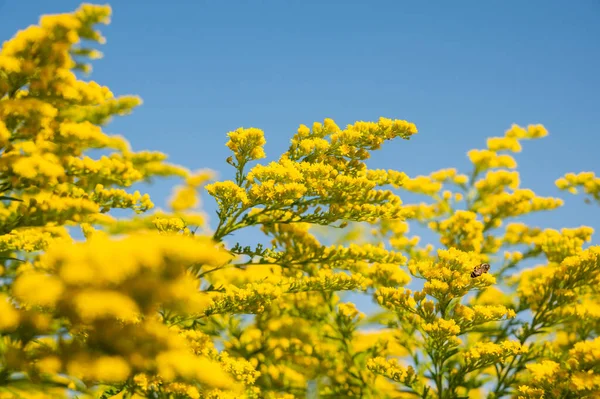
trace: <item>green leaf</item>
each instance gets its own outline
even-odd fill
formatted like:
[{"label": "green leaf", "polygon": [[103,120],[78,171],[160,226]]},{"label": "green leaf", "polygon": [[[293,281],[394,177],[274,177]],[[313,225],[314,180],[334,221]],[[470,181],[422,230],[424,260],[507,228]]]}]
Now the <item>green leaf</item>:
[{"label": "green leaf", "polygon": [[23,200],[17,198],[6,196],[0,196],[0,200],[4,200],[13,201],[23,202]]},{"label": "green leaf", "polygon": [[12,257],[8,257],[0,256],[0,260],[12,260],[21,262],[25,262],[25,260],[20,259]]}]

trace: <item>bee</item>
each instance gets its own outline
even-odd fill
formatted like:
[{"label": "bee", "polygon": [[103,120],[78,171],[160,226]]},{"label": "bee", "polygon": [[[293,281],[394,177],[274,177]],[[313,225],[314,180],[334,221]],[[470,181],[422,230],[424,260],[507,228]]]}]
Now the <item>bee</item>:
[{"label": "bee", "polygon": [[476,266],[470,275],[472,279],[480,276],[485,273],[486,273],[490,270],[490,266],[491,267],[489,263],[483,263],[478,266]]}]

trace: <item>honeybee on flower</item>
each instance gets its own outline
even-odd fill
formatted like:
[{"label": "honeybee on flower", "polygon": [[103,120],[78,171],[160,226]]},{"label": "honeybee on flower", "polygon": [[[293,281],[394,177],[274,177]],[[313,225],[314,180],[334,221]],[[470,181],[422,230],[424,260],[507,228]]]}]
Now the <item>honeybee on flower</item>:
[{"label": "honeybee on flower", "polygon": [[470,273],[471,278],[476,278],[489,271],[491,267],[489,263],[482,263],[474,268],[474,270]]}]

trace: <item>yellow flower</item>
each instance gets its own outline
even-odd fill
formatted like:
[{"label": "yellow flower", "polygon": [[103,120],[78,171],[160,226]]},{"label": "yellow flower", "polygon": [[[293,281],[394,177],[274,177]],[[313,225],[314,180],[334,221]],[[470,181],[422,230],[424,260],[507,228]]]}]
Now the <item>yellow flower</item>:
[{"label": "yellow flower", "polygon": [[417,378],[415,371],[411,366],[405,367],[401,366],[396,359],[387,360],[381,357],[376,357],[378,358],[370,359],[367,363],[367,368],[375,373],[383,375],[397,382],[410,386],[416,382]]},{"label": "yellow flower", "polygon": [[488,138],[487,143],[488,150],[496,152],[498,151],[507,150],[513,152],[520,152],[522,148],[517,138],[515,137],[496,137],[492,138]]},{"label": "yellow flower", "polygon": [[217,182],[206,186],[206,190],[213,196],[214,196],[220,206],[224,209],[228,209],[233,207],[246,206],[249,202],[247,194],[244,190],[232,181],[224,181],[222,182]]},{"label": "yellow flower", "polygon": [[57,277],[40,273],[27,273],[17,279],[13,287],[13,292],[16,297],[27,304],[37,306],[45,306],[50,307],[54,306],[64,292],[64,285]]},{"label": "yellow flower", "polygon": [[122,358],[117,356],[102,356],[96,359],[88,356],[81,355],[77,356],[67,364],[67,370],[70,375],[86,380],[97,380],[109,383],[112,382],[118,382],[126,380],[130,373],[130,368],[126,361]]},{"label": "yellow flower", "polygon": [[229,140],[226,145],[235,154],[238,164],[242,164],[248,161],[260,159],[266,157],[263,146],[266,144],[263,131],[256,128],[240,128],[228,133]]},{"label": "yellow flower", "polygon": [[556,180],[555,184],[559,189],[568,191],[573,194],[578,194],[578,188],[582,188],[585,194],[590,195],[595,201],[600,203],[600,177],[596,177],[595,173],[591,172],[581,172],[578,174],[568,173],[563,177]]},{"label": "yellow flower", "polygon": [[532,375],[534,381],[541,382],[550,381],[548,380],[552,379],[559,369],[559,364],[553,361],[545,360],[540,363],[531,364],[525,365]]},{"label": "yellow flower", "polygon": [[349,319],[353,319],[357,318],[359,320],[363,318],[364,314],[358,311],[353,303],[343,303],[338,306],[338,310],[340,314],[341,315]]},{"label": "yellow flower", "polygon": [[206,182],[214,177],[214,173],[209,170],[200,170],[189,176],[186,179],[186,185],[196,188],[202,186]]},{"label": "yellow flower", "polygon": [[140,311],[136,303],[129,297],[118,292],[112,291],[102,291],[98,290],[90,291],[86,290],[76,295],[74,299],[74,305],[79,315],[84,321],[89,322],[99,319],[108,318],[114,318],[125,321],[135,321]]},{"label": "yellow flower", "polygon": [[158,374],[167,381],[171,381],[178,377],[192,381],[196,380],[210,387],[234,389],[236,388],[234,381],[226,372],[222,370],[218,363],[212,361],[204,357],[197,356],[185,351],[169,351],[160,353],[157,357],[156,361],[158,368]]},{"label": "yellow flower", "polygon": [[54,374],[60,372],[62,365],[61,359],[56,356],[48,356],[41,359],[36,362],[36,366],[39,371],[43,373]]},{"label": "yellow flower", "polygon": [[117,382],[126,380],[130,372],[130,367],[124,359],[114,356],[102,356],[94,361],[94,372],[95,378],[101,381],[112,382]]},{"label": "yellow flower", "polygon": [[175,192],[173,196],[170,200],[170,204],[171,208],[175,211],[182,211],[194,208],[199,205],[200,202],[196,190],[192,187],[179,187]]},{"label": "yellow flower", "polygon": [[13,329],[18,325],[19,321],[19,314],[17,310],[9,303],[9,298],[4,294],[0,294],[0,331],[9,331]]},{"label": "yellow flower", "polygon": [[468,152],[468,156],[471,161],[475,166],[476,170],[481,171],[494,168],[505,168],[512,169],[516,168],[517,164],[512,156],[504,154],[499,156],[496,152],[488,150],[472,150]]}]

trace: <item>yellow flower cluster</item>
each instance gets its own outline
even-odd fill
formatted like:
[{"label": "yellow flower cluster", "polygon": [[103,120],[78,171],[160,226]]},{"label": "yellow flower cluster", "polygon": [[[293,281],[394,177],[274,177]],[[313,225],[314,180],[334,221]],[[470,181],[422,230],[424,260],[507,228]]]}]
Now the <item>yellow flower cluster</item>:
[{"label": "yellow flower cluster", "polygon": [[559,263],[565,258],[579,254],[583,249],[584,243],[590,241],[594,230],[589,227],[584,226],[574,229],[563,228],[560,232],[553,229],[546,229],[534,238],[532,241],[536,248],[539,248],[546,256],[549,261]]},{"label": "yellow flower cluster", "polygon": [[[79,80],[76,71],[90,71],[88,62],[102,55],[90,45],[104,40],[94,26],[109,21],[109,7],[85,5],[73,13],[47,16],[3,44],[0,59],[0,397],[117,397],[228,398],[359,397],[388,399],[394,397],[450,398],[480,395],[534,397],[596,397],[600,391],[598,322],[600,310],[596,286],[600,283],[600,246],[588,246],[594,229],[584,227],[555,230],[521,224],[518,217],[562,206],[561,199],[540,197],[522,186],[513,153],[521,152],[521,141],[548,135],[543,125],[513,126],[501,137],[489,137],[486,148],[468,152],[473,167],[466,175],[451,167],[410,177],[398,170],[369,169],[366,160],[389,139],[410,139],[418,131],[412,122],[382,118],[375,122],[360,121],[340,129],[331,119],[298,128],[287,151],[271,162],[248,164],[266,157],[264,132],[257,128],[240,128],[228,133],[227,147],[233,152],[226,162],[235,168],[235,177],[203,186],[214,176],[207,170],[191,171],[168,163],[166,155],[154,151],[133,152],[125,138],[104,134],[102,127],[112,116],[127,114],[142,101],[132,96],[116,98],[106,86]],[[179,176],[184,182],[174,190],[168,211],[117,219],[108,214],[114,207],[144,213],[155,206],[147,195],[127,188],[160,176]],[[580,188],[597,201],[600,181],[592,172],[566,175],[555,183],[560,189],[575,192]],[[200,189],[216,198],[218,221],[210,233],[200,212]],[[351,300],[363,294],[373,295],[382,311],[364,315]],[[408,235],[415,221],[435,233],[434,244],[420,245],[419,237]],[[428,202],[404,205],[396,189],[424,195]],[[79,227],[86,238],[74,244],[69,227]],[[246,242],[233,241],[232,233],[247,228]],[[106,155],[94,159],[88,150],[101,150]],[[539,265],[521,272],[524,260]],[[491,269],[478,269],[483,262],[490,262]],[[503,232],[496,230],[513,217]]]},{"label": "yellow flower cluster", "polygon": [[452,247],[448,250],[437,250],[437,261],[433,261],[429,259],[422,260],[409,263],[409,270],[413,275],[418,276],[427,280],[424,286],[424,293],[440,300],[447,300],[462,297],[470,290],[476,287],[481,288],[495,283],[494,277],[488,274],[484,274],[476,279],[471,278],[470,274],[483,260],[481,255],[473,252],[464,252]]},{"label": "yellow flower cluster", "polygon": [[472,150],[467,153],[470,160],[474,165],[477,171],[480,172],[494,168],[507,168],[512,169],[516,168],[517,164],[515,160],[512,156],[505,154],[499,155],[495,152],[490,150]]},{"label": "yellow flower cluster", "polygon": [[488,138],[487,142],[487,146],[490,151],[498,152],[503,150],[517,153],[517,152],[521,152],[522,148],[518,140],[518,137],[512,137],[508,136],[506,137],[496,137]]},{"label": "yellow flower cluster", "polygon": [[141,213],[153,208],[154,206],[148,194],[142,194],[138,191],[136,191],[132,194],[127,193],[125,190],[119,189],[107,189],[99,183],[95,188],[91,198],[93,201],[97,203],[105,209],[110,208],[115,208],[134,209],[136,212]]},{"label": "yellow flower cluster", "polygon": [[440,234],[441,242],[448,248],[457,248],[466,251],[471,251],[480,252],[482,248],[484,240],[483,232],[484,226],[482,222],[477,219],[477,214],[469,211],[459,210],[447,219],[439,222],[430,222],[430,228]]},{"label": "yellow flower cluster", "polygon": [[[390,140],[397,137],[408,139],[417,132],[416,126],[406,121],[381,118],[377,123],[369,122],[357,122],[353,125],[349,125],[345,130],[340,129],[332,119],[325,119],[324,123],[314,123],[311,129],[304,125],[300,126],[297,133],[292,139],[292,144],[288,152],[289,158],[297,160],[309,158],[317,158],[332,157],[342,164],[342,159],[365,160],[368,156],[368,150],[377,150],[385,140]],[[350,162],[347,166],[353,166]]]},{"label": "yellow flower cluster", "polygon": [[592,197],[595,201],[600,203],[600,177],[598,177],[592,172],[580,172],[579,174],[569,173],[562,177],[556,180],[555,185],[561,190],[565,190],[573,194],[578,194],[578,188],[583,188],[584,193]]},{"label": "yellow flower cluster", "polygon": [[[206,370],[215,369],[207,361],[186,352],[166,328],[152,321],[152,316],[159,306],[170,311],[184,310],[198,312],[210,304],[211,299],[198,291],[199,282],[186,272],[191,263],[214,267],[228,261],[229,255],[218,250],[210,240],[175,236],[141,234],[120,240],[111,240],[104,236],[98,236],[83,244],[55,243],[40,259],[33,269],[20,274],[13,285],[13,294],[25,308],[34,307],[52,308],[87,336],[89,348],[109,348],[113,356],[92,356],[74,340],[55,354],[61,359],[60,365],[71,375],[88,380],[123,381],[135,370],[154,370],[151,360],[155,354],[158,367],[157,371],[166,381],[177,377],[199,380],[218,387],[217,380],[205,380]],[[144,357],[142,347],[157,348],[166,345],[165,350]],[[121,324],[115,324],[109,320],[120,320]]]},{"label": "yellow flower cluster", "polygon": [[403,189],[413,192],[428,195],[432,195],[437,193],[442,189],[442,184],[436,179],[432,177],[424,176],[417,176],[417,177],[405,180],[402,186]]},{"label": "yellow flower cluster", "polygon": [[404,220],[386,220],[381,222],[378,229],[373,228],[370,233],[375,237],[386,239],[389,234],[389,245],[395,250],[400,251],[404,251],[411,254],[411,250],[417,246],[420,241],[420,237],[416,236],[407,236],[410,231],[410,226],[408,222]]},{"label": "yellow flower cluster", "polygon": [[4,294],[0,294],[0,331],[10,331],[17,327],[19,323],[20,317],[19,313],[15,307],[10,303],[9,298]]},{"label": "yellow flower cluster", "polygon": [[594,323],[600,319],[600,303],[595,299],[583,299],[581,303],[579,303],[566,307],[562,309],[565,315],[571,316],[577,320],[582,322],[582,324],[587,323]]},{"label": "yellow flower cluster", "polygon": [[514,245],[521,244],[532,244],[534,239],[541,233],[541,229],[535,228],[530,227],[523,223],[510,223],[506,226],[505,233],[503,240],[505,243]]},{"label": "yellow flower cluster", "polygon": [[548,135],[548,133],[544,126],[537,124],[535,125],[531,124],[524,128],[518,125],[513,124],[510,129],[505,132],[505,137],[509,138],[524,139],[535,139],[544,137]]},{"label": "yellow flower cluster", "polygon": [[417,379],[417,375],[411,366],[405,367],[402,366],[394,359],[387,360],[381,357],[368,360],[367,367],[368,369],[375,373],[383,375],[393,380],[401,383],[405,385],[410,386],[415,383]]},{"label": "yellow flower cluster", "polygon": [[404,310],[411,312],[416,312],[415,306],[416,307],[418,303],[421,310],[430,307],[433,312],[433,303],[425,298],[425,295],[419,292],[414,293],[409,289],[401,288],[381,287],[374,293],[378,303],[383,306],[397,312]]},{"label": "yellow flower cluster", "polygon": [[507,308],[514,307],[512,296],[512,294],[508,294],[495,286],[490,286],[480,291],[479,295],[475,297],[471,298],[471,304],[484,305],[501,305]]},{"label": "yellow flower cluster", "polygon": [[243,164],[249,161],[265,158],[264,146],[266,142],[263,131],[255,128],[243,129],[245,128],[241,128],[228,133],[229,140],[226,145],[235,155],[238,164]]},{"label": "yellow flower cluster", "polygon": [[330,270],[320,270],[316,276],[291,278],[287,282],[287,292],[318,291],[324,290],[331,291],[353,290],[358,289],[362,290],[366,289],[368,282],[361,274],[357,273],[352,274],[342,273],[335,273]]},{"label": "yellow flower cluster", "polygon": [[208,170],[201,170],[194,173],[186,174],[185,177],[185,184],[175,188],[172,196],[169,202],[170,208],[175,212],[181,214],[185,214],[187,218],[191,215],[198,216],[198,214],[192,213],[189,211],[199,207],[201,203],[198,191],[205,183],[213,177],[213,173]]},{"label": "yellow flower cluster", "polygon": [[[0,231],[5,253],[12,254],[18,251],[30,252],[44,249],[55,239],[65,236],[51,231],[55,227],[74,222],[92,222],[102,213],[114,208],[126,208],[141,212],[154,207],[148,196],[137,192],[131,194],[116,186],[126,187],[153,176],[180,175],[185,174],[185,170],[164,163],[165,154],[147,152],[132,153],[126,140],[118,136],[108,136],[100,127],[113,116],[126,114],[142,102],[138,98],[129,96],[115,98],[109,89],[93,81],[85,82],[77,79],[75,70],[89,70],[88,61],[99,57],[99,52],[87,46],[104,40],[94,25],[108,22],[111,10],[108,6],[82,5],[76,12],[42,17],[39,23],[19,32],[3,44],[0,54],[0,190],[3,198],[11,198],[9,205],[0,207]],[[98,159],[83,155],[93,149],[117,150]]]},{"label": "yellow flower cluster", "polygon": [[503,191],[507,187],[513,190],[518,189],[520,182],[519,174],[515,171],[498,170],[496,171],[488,171],[483,179],[476,181],[474,186],[477,190],[480,196],[484,196],[498,193]]},{"label": "yellow flower cluster", "polygon": [[500,305],[475,305],[471,307],[457,304],[454,310],[453,316],[458,322],[462,329],[466,330],[478,325],[480,325],[492,321],[497,321],[516,317],[516,312],[512,309],[508,309],[504,306]]},{"label": "yellow flower cluster", "polygon": [[365,315],[357,310],[355,305],[352,303],[343,303],[338,306],[338,311],[341,316],[350,320],[358,319],[362,319]]},{"label": "yellow flower cluster", "polygon": [[598,281],[600,270],[600,247],[593,246],[573,256],[567,257],[558,264],[553,264],[538,267],[524,271],[519,278],[517,292],[520,297],[531,309],[536,310],[544,307],[558,311],[561,307],[570,305],[573,299],[578,295],[577,291],[591,282]]},{"label": "yellow flower cluster", "polygon": [[593,340],[577,342],[569,352],[566,361],[560,363],[553,360],[544,360],[540,362],[526,365],[530,375],[527,384],[519,386],[519,397],[524,399],[543,398],[553,394],[559,397],[567,397],[567,395],[577,395],[577,397],[596,397],[600,391],[600,375],[596,366],[600,360],[600,337]]},{"label": "yellow flower cluster", "polygon": [[247,193],[233,181],[223,181],[207,185],[206,187],[208,192],[216,199],[219,206],[225,209],[239,209],[249,204],[249,201]]},{"label": "yellow flower cluster", "polygon": [[458,326],[454,320],[438,319],[430,323],[427,323],[422,326],[423,331],[427,334],[432,341],[444,342],[448,341],[450,345],[457,345],[461,343],[460,339],[457,337],[461,331],[460,326]]},{"label": "yellow flower cluster", "polygon": [[491,342],[477,342],[464,353],[465,369],[468,371],[484,368],[492,364],[502,363],[511,357],[526,353],[527,353],[527,348],[517,341],[503,341],[498,344]]},{"label": "yellow flower cluster", "polygon": [[69,237],[66,229],[62,227],[56,227],[46,226],[42,228],[22,228],[0,236],[0,252],[22,251],[25,252],[35,252],[41,250],[45,250],[51,242],[57,239],[65,239]]},{"label": "yellow flower cluster", "polygon": [[392,263],[373,263],[366,273],[366,276],[378,286],[383,287],[398,287],[406,285],[410,282],[410,277],[398,264]]},{"label": "yellow flower cluster", "polygon": [[358,331],[352,343],[354,348],[358,353],[373,348],[381,348],[381,352],[393,356],[405,356],[409,353],[406,348],[398,341],[402,334],[393,329],[386,328],[386,329],[363,331]]},{"label": "yellow flower cluster", "polygon": [[555,209],[563,205],[563,201],[559,198],[547,197],[538,197],[532,190],[526,189],[518,189],[511,193],[504,192],[486,197],[486,201],[476,208],[477,212],[483,216],[485,223],[489,223],[495,220],[515,217],[537,211],[545,211]]},{"label": "yellow flower cluster", "polygon": [[283,294],[282,288],[278,285],[266,283],[253,283],[244,288],[239,288],[233,285],[228,287],[225,293],[215,297],[212,304],[204,311],[204,315],[209,315],[225,313],[260,313],[264,311],[266,306],[269,306],[273,300],[279,297]]}]

